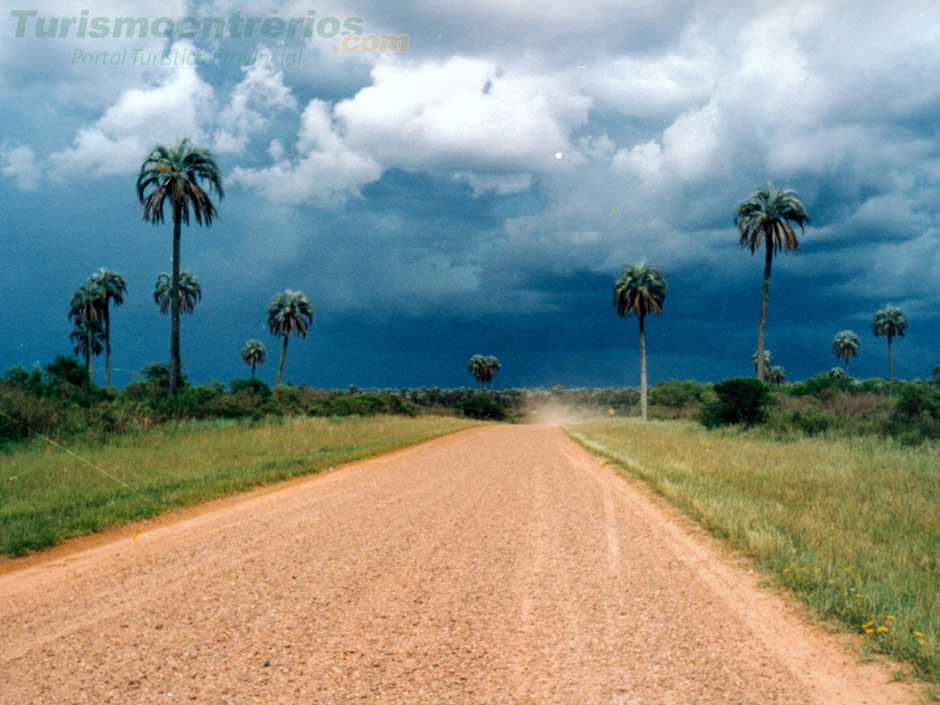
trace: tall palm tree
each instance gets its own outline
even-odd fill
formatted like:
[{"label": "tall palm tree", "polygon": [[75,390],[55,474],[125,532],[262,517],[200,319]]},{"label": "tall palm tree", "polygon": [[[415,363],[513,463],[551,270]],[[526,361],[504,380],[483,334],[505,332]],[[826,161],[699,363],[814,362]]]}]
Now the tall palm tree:
[{"label": "tall palm tree", "polygon": [[[178,289],[179,309],[180,313],[193,313],[196,303],[200,300],[202,295],[201,286],[197,277],[187,270],[182,270],[179,274]],[[160,312],[165,314],[170,309],[172,286],[172,279],[170,275],[164,272],[159,275],[155,285],[154,300],[159,306]]]},{"label": "tall palm tree", "polygon": [[143,207],[143,219],[156,224],[164,221],[164,203],[168,200],[172,209],[173,229],[172,270],[170,302],[172,309],[169,393],[174,396],[180,384],[180,308],[179,289],[181,224],[189,224],[191,209],[197,224],[209,226],[218,211],[199,182],[207,184],[210,191],[215,191],[221,200],[223,194],[220,171],[209,150],[194,147],[188,138],[181,138],[173,147],[155,146],[142,164],[136,184],[138,198]]},{"label": "tall palm tree", "polygon": [[104,293],[99,283],[89,278],[76,290],[71,299],[68,317],[75,324],[75,330],[70,334],[73,338],[76,332],[80,329],[87,339],[84,344],[85,348],[90,353],[85,355],[86,367],[90,380],[93,381],[93,355],[101,352],[94,352],[95,346],[93,338],[97,334],[93,324],[97,324],[103,315]]},{"label": "tall palm tree", "polygon": [[[765,350],[763,353],[764,368],[769,371],[774,362],[774,357],[771,351]],[[756,351],[752,356],[751,361],[752,365],[755,369],[755,373],[758,372],[758,354]]]},{"label": "tall palm tree", "polygon": [[637,315],[639,322],[640,350],[641,354],[641,410],[643,422],[647,422],[647,381],[645,331],[645,317],[650,314],[661,315],[667,292],[667,284],[661,271],[656,267],[648,265],[645,263],[624,265],[620,276],[613,286],[613,301],[619,316]]},{"label": "tall palm tree", "polygon": [[246,341],[241,351],[241,355],[242,359],[246,364],[251,366],[251,376],[255,377],[255,369],[257,364],[264,364],[266,357],[266,349],[262,341],[254,339]]},{"label": "tall palm tree", "polygon": [[[765,188],[756,190],[748,200],[740,203],[735,212],[734,221],[740,232],[740,246],[748,248],[753,255],[765,242],[765,261],[761,309],[757,347],[758,360],[763,361],[764,345],[764,333],[772,263],[775,252],[781,249],[784,253],[799,249],[799,242],[790,222],[797,224],[804,233],[804,223],[809,222],[809,216],[805,206],[792,189],[775,190],[770,182]],[[757,377],[763,382],[766,375],[767,364],[758,364]]]},{"label": "tall palm tree", "polygon": [[850,330],[843,330],[835,335],[832,345],[833,351],[837,358],[844,361],[845,371],[847,376],[849,372],[849,360],[857,356],[860,340],[856,333]]},{"label": "tall palm tree", "polygon": [[876,337],[886,336],[888,345],[889,379],[889,385],[892,395],[894,382],[893,373],[893,362],[892,341],[893,337],[904,337],[908,323],[904,314],[900,308],[888,304],[885,308],[876,312],[871,322],[871,326]]},{"label": "tall palm tree", "polygon": [[90,319],[82,319],[75,322],[73,330],[70,334],[70,339],[75,343],[73,351],[76,355],[83,356],[86,362],[86,368],[91,380],[92,370],[91,360],[93,356],[102,354],[103,349],[104,331],[100,320]]},{"label": "tall palm tree", "polygon": [[276,377],[275,388],[280,384],[290,334],[301,338],[306,337],[308,326],[313,323],[313,308],[308,298],[303,293],[298,291],[287,290],[274,296],[268,307],[268,326],[272,335],[283,338],[283,345]]},{"label": "tall palm tree", "polygon": [[106,358],[106,366],[105,385],[110,387],[111,357],[110,330],[110,313],[109,308],[112,303],[116,306],[122,305],[127,291],[127,285],[125,279],[115,271],[102,268],[90,278],[101,288],[104,295],[102,310],[103,316],[103,329]]}]

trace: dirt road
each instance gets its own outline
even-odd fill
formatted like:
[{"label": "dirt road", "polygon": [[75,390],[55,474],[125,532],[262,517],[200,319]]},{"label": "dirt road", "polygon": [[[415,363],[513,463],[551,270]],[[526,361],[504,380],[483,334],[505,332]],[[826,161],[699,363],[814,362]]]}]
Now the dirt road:
[{"label": "dirt road", "polygon": [[648,704],[749,703],[888,704],[910,702],[912,691],[899,684],[887,685],[883,669],[857,666],[827,635],[804,625],[782,601],[757,586],[757,577],[732,563],[681,519],[597,461],[553,427],[496,426],[478,428],[217,507],[144,531],[135,541],[128,532],[87,550],[53,552],[33,565],[7,564],[0,579],[0,704],[16,703],[572,703]]}]

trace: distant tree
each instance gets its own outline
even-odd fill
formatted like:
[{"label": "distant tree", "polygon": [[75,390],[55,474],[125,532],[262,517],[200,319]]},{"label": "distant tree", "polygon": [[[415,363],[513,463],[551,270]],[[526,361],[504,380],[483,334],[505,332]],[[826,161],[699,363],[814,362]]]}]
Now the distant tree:
[{"label": "distant tree", "polygon": [[264,363],[266,358],[266,349],[262,341],[253,339],[245,343],[241,351],[242,360],[251,367],[251,376],[255,377],[255,369],[256,365]]},{"label": "distant tree", "polygon": [[778,386],[786,383],[786,379],[787,377],[785,368],[779,365],[775,365],[770,367],[768,374],[768,381]]},{"label": "distant tree", "polygon": [[466,366],[467,371],[476,379],[478,388],[482,388],[483,387],[486,374],[485,370],[486,366],[485,361],[485,356],[477,354],[471,357],[467,363]]},{"label": "distant tree", "polygon": [[[179,312],[189,314],[193,313],[196,303],[200,300],[202,295],[201,286],[197,277],[186,269],[179,273],[178,290]],[[170,310],[172,286],[172,279],[170,275],[164,272],[158,276],[154,292],[154,300],[159,306],[160,312],[165,314]]]},{"label": "distant tree", "polygon": [[111,358],[110,321],[110,307],[112,303],[116,306],[122,305],[127,291],[127,284],[123,277],[117,272],[103,268],[90,277],[100,288],[104,295],[102,309],[105,352],[106,356],[106,366],[105,385],[110,387]]},{"label": "distant tree", "polygon": [[904,337],[908,323],[903,312],[900,308],[888,304],[885,308],[875,313],[871,322],[872,331],[876,337],[886,337],[888,346],[889,378],[889,387],[892,394],[894,386],[892,341],[893,337]]},{"label": "distant tree", "polygon": [[86,367],[90,378],[92,371],[91,358],[103,352],[104,332],[101,322],[97,320],[80,320],[75,323],[70,338],[74,344],[73,352],[77,355],[85,357]]},{"label": "distant tree", "polygon": [[940,386],[940,365],[935,365],[932,370],[932,380],[934,384]]},{"label": "distant tree", "polygon": [[99,283],[89,278],[75,292],[72,297],[68,316],[75,326],[69,337],[74,339],[75,332],[80,330],[86,337],[82,350],[86,350],[85,359],[86,367],[90,380],[93,380],[93,357],[101,352],[95,342],[95,338],[100,330],[100,324],[96,330],[94,325],[83,324],[98,324],[103,316],[104,300],[104,293]]},{"label": "distant tree", "polygon": [[476,378],[479,388],[484,388],[488,382],[492,387],[492,381],[494,376],[500,369],[500,364],[497,358],[493,356],[481,355],[477,354],[472,356],[467,363],[466,368],[469,373]]},{"label": "distant tree", "polygon": [[647,422],[647,381],[645,331],[645,317],[650,314],[661,315],[663,306],[667,293],[667,283],[659,268],[644,263],[624,265],[620,276],[613,286],[613,302],[619,316],[626,317],[633,315],[638,316],[641,360],[641,405],[642,421]]},{"label": "distant tree", "polygon": [[[796,223],[804,233],[804,224],[810,220],[805,206],[792,189],[775,190],[770,182],[765,188],[756,190],[748,200],[740,203],[735,212],[734,221],[740,232],[740,245],[754,254],[765,242],[765,261],[760,320],[758,333],[757,350],[758,360],[763,360],[764,347],[764,333],[772,263],[775,252],[779,250],[786,252],[799,249],[799,241],[790,223]],[[767,365],[759,364],[757,370],[758,379],[763,381],[766,375]]]},{"label": "distant tree", "polygon": [[200,181],[221,198],[223,194],[220,170],[208,150],[194,147],[188,138],[181,138],[172,148],[157,144],[142,163],[136,184],[138,198],[143,207],[143,220],[156,224],[164,221],[164,202],[169,201],[172,210],[173,228],[172,269],[169,298],[171,310],[171,344],[169,394],[175,395],[180,385],[181,364],[180,355],[180,299],[178,295],[180,279],[180,256],[181,224],[189,224],[190,209],[198,224],[209,226],[217,213],[217,209],[201,186]]},{"label": "distant tree", "polygon": [[[774,356],[769,350],[765,350],[763,354],[764,366],[769,371],[774,362]],[[758,371],[758,353],[754,352],[751,358],[752,365],[756,374]]]},{"label": "distant tree", "polygon": [[492,391],[493,387],[493,378],[495,375],[501,368],[499,361],[495,356],[488,355],[484,357],[485,373],[485,381],[489,383]]},{"label": "distant tree", "polygon": [[837,358],[844,361],[845,371],[847,376],[849,372],[849,360],[857,356],[860,341],[856,333],[850,330],[843,330],[835,335],[832,345],[833,351]]},{"label": "distant tree", "polygon": [[847,375],[845,370],[840,367],[834,367],[830,369],[828,374],[831,379],[837,381],[842,381],[847,379]]},{"label": "distant tree", "polygon": [[287,290],[274,296],[268,307],[268,326],[272,335],[283,338],[283,345],[276,377],[275,388],[280,384],[290,334],[302,338],[306,337],[308,326],[313,323],[313,308],[308,298],[300,291]]}]

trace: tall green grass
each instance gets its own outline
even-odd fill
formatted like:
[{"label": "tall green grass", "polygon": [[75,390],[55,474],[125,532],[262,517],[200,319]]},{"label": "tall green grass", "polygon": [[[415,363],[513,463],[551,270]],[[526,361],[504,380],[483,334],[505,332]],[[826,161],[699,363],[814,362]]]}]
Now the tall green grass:
[{"label": "tall green grass", "polygon": [[606,456],[733,545],[747,553],[776,583],[786,586],[821,616],[863,634],[872,650],[888,653],[913,663],[917,676],[940,682],[940,454],[927,448],[909,447],[871,437],[841,440],[806,438],[785,442],[732,432],[714,433],[687,422],[652,422],[646,426],[629,419],[595,422],[567,429],[583,445]]},{"label": "tall green grass", "polygon": [[337,464],[389,451],[471,426],[472,422],[441,416],[378,416],[366,418],[352,417],[339,420],[296,418],[262,424],[232,421],[190,422],[149,431],[115,437],[110,443],[69,446],[69,450],[98,467],[99,471],[65,452],[38,439],[28,447],[0,456],[0,553],[17,555],[54,544],[64,538],[84,534],[194,503],[298,475],[313,473]]}]

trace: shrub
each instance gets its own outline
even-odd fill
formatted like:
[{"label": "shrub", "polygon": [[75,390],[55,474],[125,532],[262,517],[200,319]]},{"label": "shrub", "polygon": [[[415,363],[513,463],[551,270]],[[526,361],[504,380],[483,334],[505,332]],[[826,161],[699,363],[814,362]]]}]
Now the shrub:
[{"label": "shrub", "polygon": [[725,380],[714,385],[714,390],[717,400],[707,404],[702,408],[701,423],[710,428],[739,423],[751,426],[763,423],[767,417],[767,408],[774,400],[767,386],[755,378],[736,378]]},{"label": "shrub", "polygon": [[795,409],[788,412],[787,422],[806,435],[818,435],[826,432],[834,425],[835,419],[833,415],[827,411],[815,405],[810,405],[803,409]]},{"label": "shrub", "polygon": [[455,408],[465,416],[476,419],[501,421],[508,419],[508,414],[507,410],[489,395],[481,394],[476,395],[456,403]]},{"label": "shrub", "polygon": [[662,406],[674,409],[680,409],[689,405],[702,402],[709,386],[690,380],[669,380],[657,384],[650,392],[650,404],[654,406]]},{"label": "shrub", "polygon": [[907,384],[899,392],[895,408],[888,421],[888,431],[900,440],[910,442],[916,437],[935,439],[940,438],[940,390],[924,384]]},{"label": "shrub", "polygon": [[230,389],[233,394],[244,393],[253,395],[257,395],[264,398],[270,398],[272,394],[270,387],[257,377],[250,377],[246,379],[235,379],[230,382]]}]

